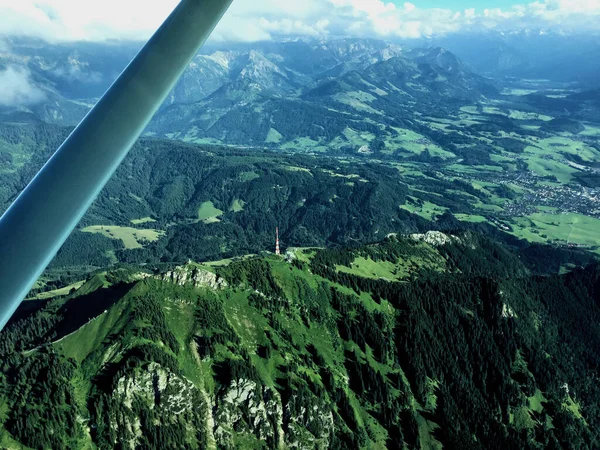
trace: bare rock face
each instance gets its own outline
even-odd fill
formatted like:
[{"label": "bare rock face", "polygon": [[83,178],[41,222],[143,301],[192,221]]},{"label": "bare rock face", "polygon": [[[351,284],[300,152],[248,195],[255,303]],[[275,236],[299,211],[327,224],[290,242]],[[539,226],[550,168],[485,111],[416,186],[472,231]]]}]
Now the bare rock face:
[{"label": "bare rock face", "polygon": [[274,389],[246,379],[232,380],[230,385],[218,395],[213,405],[215,424],[214,434],[218,448],[234,448],[246,439],[256,440],[267,444],[267,448],[286,449],[329,449],[330,439],[334,429],[334,421],[333,412],[330,405],[312,395],[292,395],[283,405],[281,395]]},{"label": "bare rock face", "polygon": [[314,397],[308,402],[306,398],[302,399],[296,395],[291,397],[285,408],[285,414],[287,418],[287,429],[285,435],[286,447],[291,449],[293,448],[305,450],[314,449],[325,450],[329,448],[330,438],[334,430],[334,419],[331,406],[326,404],[320,399]]},{"label": "bare rock face", "polygon": [[452,235],[448,235],[441,232],[435,231],[430,231],[424,234],[414,234],[410,236],[412,240],[418,241],[422,241],[431,245],[435,247],[443,246],[448,244],[461,242],[458,237]]},{"label": "bare rock face", "polygon": [[209,288],[215,290],[223,289],[228,286],[226,280],[209,271],[200,268],[190,263],[183,266],[178,267],[171,271],[166,272],[165,274],[158,277],[161,280],[174,283],[181,286],[190,285],[197,287]]},{"label": "bare rock face", "polygon": [[113,402],[122,405],[117,409],[118,413],[111,417],[111,428],[119,431],[119,442],[132,449],[143,447],[143,440],[144,430],[149,424],[144,422],[150,421],[152,426],[168,427],[182,422],[192,429],[204,423],[204,419],[206,407],[198,390],[191,381],[174,373],[154,362],[149,364],[145,370],[133,372],[120,378],[112,395]]},{"label": "bare rock face", "polygon": [[258,385],[253,381],[242,379],[233,381],[224,393],[217,399],[215,407],[215,421],[217,425],[214,434],[219,448],[235,448],[236,435],[253,436],[260,441],[267,442],[269,448],[284,448],[284,439],[282,426],[283,422],[283,412],[280,395],[272,388]]}]

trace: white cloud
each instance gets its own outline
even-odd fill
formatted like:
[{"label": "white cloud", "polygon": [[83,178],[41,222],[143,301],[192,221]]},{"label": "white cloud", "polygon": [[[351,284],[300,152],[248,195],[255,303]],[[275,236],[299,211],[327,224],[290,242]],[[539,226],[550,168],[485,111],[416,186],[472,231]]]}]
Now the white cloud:
[{"label": "white cloud", "polygon": [[112,38],[133,38],[146,37],[149,31],[158,27],[178,2],[174,0],[166,0],[149,2],[141,0],[104,0],[100,1],[86,0],[0,0],[0,33],[12,35],[34,35],[48,39],[69,40],[102,40]]},{"label": "white cloud", "polygon": [[319,20],[315,25],[310,25],[300,20],[287,19],[277,20],[271,20],[264,18],[260,18],[259,23],[261,29],[271,34],[282,35],[300,35],[316,37],[324,35],[330,22],[327,20]]},{"label": "white cloud", "polygon": [[0,106],[17,106],[33,104],[41,102],[45,97],[44,92],[35,86],[35,84],[31,81],[29,72],[23,68],[10,66],[0,72]]},{"label": "white cloud", "polygon": [[407,3],[404,3],[404,7],[407,12],[411,12],[415,10],[416,8],[417,7],[413,4],[409,2],[405,2]]},{"label": "white cloud", "polygon": [[[462,30],[538,28],[560,28],[564,30],[600,30],[600,0],[540,0],[505,9],[491,8],[478,11],[474,8],[457,11],[448,9],[420,8],[408,1],[394,3],[389,0],[304,0],[300,1],[266,0],[234,0],[233,5],[213,35],[212,40],[229,41],[251,41],[272,39],[284,36],[319,36],[352,34],[358,36],[413,38]],[[0,0],[0,35],[31,35],[53,40],[147,39],[177,4],[177,0],[149,1],[145,0],[16,0]],[[473,0],[473,5],[481,8],[481,0]]]},{"label": "white cloud", "polygon": [[269,40],[279,36],[320,36],[327,35],[330,22],[331,9],[326,0],[283,1],[279,0],[234,0],[233,4],[217,28],[210,39],[220,41],[248,41]]}]

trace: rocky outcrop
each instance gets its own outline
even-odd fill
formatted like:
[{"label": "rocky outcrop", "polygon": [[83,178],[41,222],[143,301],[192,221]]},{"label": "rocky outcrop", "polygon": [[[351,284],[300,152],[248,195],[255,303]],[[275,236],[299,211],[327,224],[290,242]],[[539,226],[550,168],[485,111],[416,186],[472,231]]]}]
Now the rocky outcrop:
[{"label": "rocky outcrop", "polygon": [[287,424],[287,430],[285,434],[286,447],[304,450],[315,449],[327,450],[330,446],[330,438],[334,430],[334,419],[332,410],[330,405],[326,404],[323,400],[316,397],[312,397],[310,402],[305,399],[301,400],[298,396],[292,396],[285,408],[285,415],[289,418]]},{"label": "rocky outcrop", "polygon": [[517,315],[511,306],[505,303],[503,303],[502,316],[504,318],[515,318],[519,317]]},{"label": "rocky outcrop", "polygon": [[219,394],[214,406],[216,427],[214,434],[219,448],[235,448],[236,444],[247,439],[265,442],[268,448],[287,449],[328,449],[334,429],[334,419],[331,405],[313,395],[292,395],[283,406],[280,393],[272,388],[246,379],[233,380],[228,388]]},{"label": "rocky outcrop", "polygon": [[176,268],[158,277],[161,280],[177,284],[181,286],[188,285],[192,285],[199,288],[207,288],[215,290],[223,289],[228,286],[226,280],[211,272],[203,269],[191,263]]},{"label": "rocky outcrop", "polygon": [[424,234],[414,234],[409,237],[416,241],[422,241],[431,245],[435,247],[441,246],[453,243],[457,243],[461,242],[457,236],[449,235],[436,231],[430,231]]},{"label": "rocky outcrop", "polygon": [[217,425],[214,433],[219,448],[235,448],[235,435],[246,435],[267,443],[267,448],[284,448],[284,439],[282,426],[283,420],[283,412],[280,395],[272,388],[258,385],[254,381],[241,379],[233,381],[227,389],[217,400],[215,407],[215,421]]},{"label": "rocky outcrop", "polygon": [[137,448],[140,444],[144,428],[141,418],[141,409],[151,412],[152,421],[154,426],[168,426],[183,421],[192,429],[202,422],[206,406],[203,402],[198,390],[191,381],[172,372],[156,363],[152,362],[143,371],[136,371],[122,377],[118,380],[112,396],[113,401],[122,406],[115,410],[120,412],[111,418],[111,428],[120,432],[119,440],[131,449]]}]

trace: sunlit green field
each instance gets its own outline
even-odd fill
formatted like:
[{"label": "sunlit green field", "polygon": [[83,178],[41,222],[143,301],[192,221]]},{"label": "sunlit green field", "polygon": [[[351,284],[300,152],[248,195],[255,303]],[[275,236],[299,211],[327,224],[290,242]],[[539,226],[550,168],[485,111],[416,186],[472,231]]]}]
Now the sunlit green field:
[{"label": "sunlit green field", "polygon": [[40,294],[38,294],[35,298],[39,300],[44,300],[53,298],[61,296],[68,295],[73,289],[76,290],[80,288],[86,281],[80,281],[69,285],[63,288],[51,291],[44,292]]},{"label": "sunlit green field", "polygon": [[131,249],[142,248],[145,242],[152,242],[156,241],[166,233],[164,231],[147,229],[138,229],[129,227],[111,226],[100,225],[96,226],[90,226],[83,229],[82,232],[89,233],[95,233],[103,235],[111,239],[121,240],[123,243],[126,249]]},{"label": "sunlit green field", "polygon": [[[217,209],[211,201],[202,203],[198,211],[198,220],[207,223],[211,223],[218,222],[220,217],[224,212],[218,209]],[[239,207],[239,203],[237,206]]]},{"label": "sunlit green field", "polygon": [[145,217],[145,218],[131,220],[131,223],[135,225],[142,225],[148,223],[152,223],[156,222],[156,220],[149,217]]},{"label": "sunlit green field", "polygon": [[555,214],[539,213],[524,217],[514,218],[515,230],[514,234],[528,240],[537,242],[560,241],[569,244],[575,244],[595,247],[600,246],[600,219],[590,217],[578,214]]},{"label": "sunlit green field", "polygon": [[432,203],[427,201],[420,205],[404,204],[402,208],[410,212],[415,213],[426,219],[431,220],[435,216],[442,214],[447,210]]},{"label": "sunlit green field", "polygon": [[356,258],[351,267],[341,266],[336,266],[336,270],[342,272],[356,275],[364,277],[377,279],[381,278],[389,280],[396,280],[400,278],[396,265],[390,262],[376,262],[370,259],[361,258]]},{"label": "sunlit green field", "polygon": [[239,199],[235,199],[232,204],[230,208],[230,211],[235,212],[240,212],[244,210],[245,201]]}]

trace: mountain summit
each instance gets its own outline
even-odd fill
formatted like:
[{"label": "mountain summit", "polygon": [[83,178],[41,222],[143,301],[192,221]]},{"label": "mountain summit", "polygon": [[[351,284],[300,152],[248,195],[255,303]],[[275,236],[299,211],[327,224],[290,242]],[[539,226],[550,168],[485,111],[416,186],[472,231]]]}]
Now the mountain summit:
[{"label": "mountain summit", "polygon": [[0,444],[14,448],[17,441],[33,448],[207,448],[475,448],[592,448],[598,440],[599,388],[594,381],[595,362],[600,358],[598,333],[600,278],[598,267],[549,278],[533,278],[516,256],[477,234],[391,236],[383,242],[350,250],[288,250],[288,262],[273,255],[213,266],[190,263],[159,274],[129,269],[95,275],[71,295],[45,303],[37,313],[13,324],[0,335],[1,370],[4,429],[0,429]]}]

